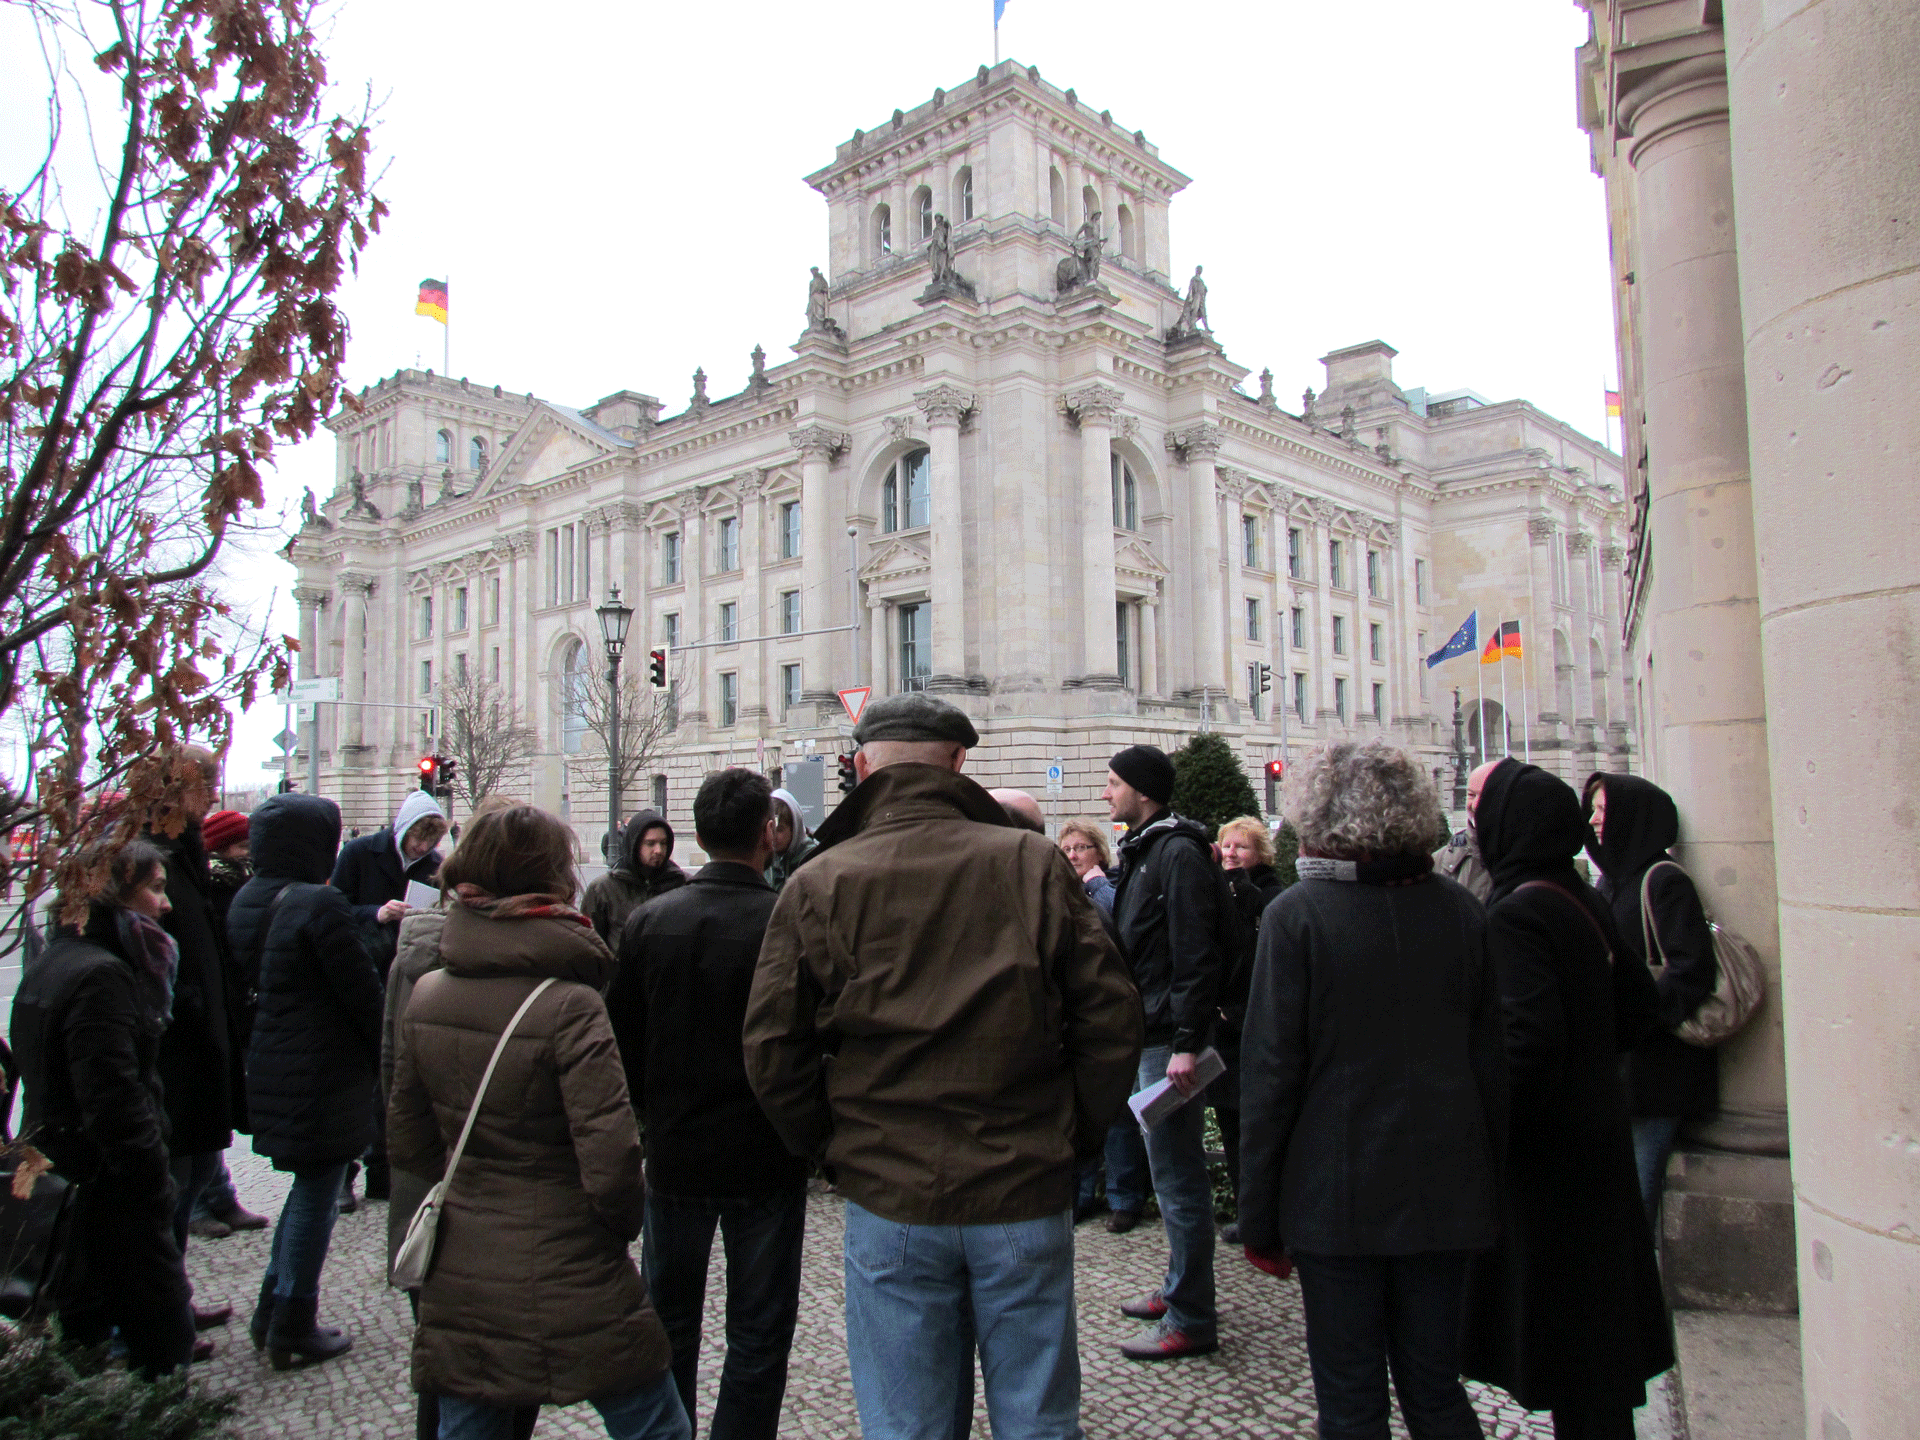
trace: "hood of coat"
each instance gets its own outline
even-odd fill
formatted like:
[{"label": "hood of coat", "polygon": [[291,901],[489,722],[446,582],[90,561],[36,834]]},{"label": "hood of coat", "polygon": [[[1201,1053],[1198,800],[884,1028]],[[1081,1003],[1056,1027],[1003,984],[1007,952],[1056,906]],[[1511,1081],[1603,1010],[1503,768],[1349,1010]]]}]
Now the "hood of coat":
[{"label": "hood of coat", "polygon": [[915,762],[902,762],[875,770],[842,801],[814,835],[822,851],[870,826],[911,808],[947,808],[957,818],[1001,826],[1011,825],[1000,805],[980,785],[960,773],[943,767]]},{"label": "hood of coat", "polygon": [[665,831],[669,847],[663,865],[671,864],[676,838],[673,829],[659,811],[650,808],[634,813],[621,834],[622,853],[619,865],[615,867],[636,874],[643,873],[639,856],[640,846],[646,833],[657,828]]},{"label": "hood of coat", "polygon": [[1169,810],[1164,810],[1146,825],[1130,829],[1117,843],[1117,850],[1123,860],[1132,860],[1165,837],[1177,833],[1185,833],[1196,839],[1210,854],[1213,841],[1204,825]]},{"label": "hood of coat", "polygon": [[393,843],[403,869],[417,862],[409,859],[404,850],[404,839],[410,829],[422,819],[432,817],[445,822],[445,815],[436,799],[425,791],[415,789],[407,794],[397,809],[392,827]]},{"label": "hood of coat", "polygon": [[1572,858],[1580,853],[1588,833],[1579,797],[1565,782],[1543,769],[1508,758],[1502,761],[1486,779],[1474,814],[1474,828],[1482,860],[1493,879],[1493,898],[1499,898],[1527,878],[1572,874]]},{"label": "hood of coat", "polygon": [[603,991],[614,976],[616,959],[593,930],[574,915],[529,915],[503,919],[490,917],[465,904],[457,902],[448,909],[438,943],[444,967],[452,974],[472,979],[516,976],[551,977],[585,984]]},{"label": "hood of coat", "polygon": [[326,883],[332,873],[340,842],[341,819],[338,807],[332,800],[310,795],[293,793],[274,795],[252,813],[249,820],[249,853],[255,876],[291,879],[311,883]]},{"label": "hood of coat", "polygon": [[792,827],[792,837],[784,853],[791,855],[802,849],[810,834],[799,800],[786,788],[776,788],[771,795],[775,804],[784,806],[790,815]]},{"label": "hood of coat", "polygon": [[1659,786],[1639,776],[1601,772],[1590,778],[1589,785],[1597,781],[1604,788],[1606,799],[1601,838],[1596,844],[1589,833],[1585,838],[1586,850],[1609,880],[1630,877],[1640,872],[1679,842],[1678,810],[1671,796]]}]

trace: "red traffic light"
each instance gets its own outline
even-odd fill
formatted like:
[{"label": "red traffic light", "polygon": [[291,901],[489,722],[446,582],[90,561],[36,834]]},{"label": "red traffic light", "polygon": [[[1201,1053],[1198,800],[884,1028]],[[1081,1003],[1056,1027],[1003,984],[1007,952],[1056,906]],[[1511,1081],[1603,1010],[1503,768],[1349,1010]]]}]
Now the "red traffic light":
[{"label": "red traffic light", "polygon": [[429,756],[421,758],[418,762],[418,769],[423,776],[433,775],[437,762],[435,757]]},{"label": "red traffic light", "polygon": [[1266,772],[1269,777],[1275,779],[1284,778],[1285,760],[1275,759],[1267,762]]}]

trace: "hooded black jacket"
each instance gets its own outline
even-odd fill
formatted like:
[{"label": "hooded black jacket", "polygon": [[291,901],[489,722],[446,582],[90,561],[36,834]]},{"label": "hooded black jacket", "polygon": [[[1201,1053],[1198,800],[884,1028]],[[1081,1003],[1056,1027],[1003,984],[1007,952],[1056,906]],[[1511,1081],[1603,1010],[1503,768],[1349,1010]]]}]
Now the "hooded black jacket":
[{"label": "hooded black jacket", "polygon": [[[1660,1024],[1627,1058],[1628,1085],[1634,1115],[1703,1118],[1719,1109],[1718,1058],[1711,1049],[1688,1044],[1671,1032],[1693,1015],[1712,992],[1719,976],[1710,927],[1693,880],[1675,863],[1655,871],[1648,895],[1648,911],[1668,968],[1656,977]],[[1587,836],[1586,849],[1603,875],[1596,889],[1608,902],[1626,953],[1649,965],[1658,964],[1658,954],[1647,954],[1641,912],[1641,884],[1651,866],[1670,860],[1679,835],[1677,808],[1668,792],[1639,776],[1600,772],[1590,777],[1586,789],[1589,800],[1596,785],[1604,786],[1607,804],[1599,843]]]},{"label": "hooded black jacket", "polygon": [[1218,1004],[1229,961],[1221,940],[1232,931],[1235,916],[1223,871],[1213,862],[1209,837],[1201,825],[1164,809],[1144,825],[1132,829],[1120,840],[1113,917],[1144,1008],[1146,1046],[1169,1045],[1175,1053],[1196,1053],[1210,1043]]},{"label": "hooded black jacket", "polygon": [[405,899],[409,883],[433,884],[442,859],[437,849],[404,865],[396,836],[402,836],[423,818],[445,817],[437,802],[423,791],[411,791],[402,801],[393,824],[353,839],[340,848],[329,882],[349,898],[365,944],[383,978],[391,966],[397,947],[399,921],[381,923],[376,916],[381,906],[390,901]]},{"label": "hooded black jacket", "polygon": [[233,900],[228,924],[236,955],[258,989],[257,1008],[247,1062],[247,1081],[255,1148],[282,1169],[310,1168],[357,1158],[373,1139],[382,1021],[382,985],[345,895],[324,882],[334,863],[340,830],[339,811],[332,801],[304,794],[275,795],[253,813],[248,831],[255,874]]},{"label": "hooded black jacket", "polygon": [[[688,884],[688,875],[671,859],[676,837],[671,826],[657,810],[645,809],[634,815],[621,833],[622,854],[618,864],[587,887],[580,906],[609,948],[618,948],[628,916],[647,901]],[[639,846],[647,831],[657,828],[665,830],[668,842],[667,857],[659,868],[645,869],[639,861]]]},{"label": "hooded black jacket", "polygon": [[223,1150],[231,1143],[236,1121],[243,1123],[241,1067],[237,1062],[234,1028],[237,985],[225,930],[215,911],[213,880],[197,820],[176,836],[146,835],[165,857],[166,891],[171,908],[161,922],[178,946],[179,958],[170,1022],[160,1044],[158,1063],[175,1155],[191,1155]]}]

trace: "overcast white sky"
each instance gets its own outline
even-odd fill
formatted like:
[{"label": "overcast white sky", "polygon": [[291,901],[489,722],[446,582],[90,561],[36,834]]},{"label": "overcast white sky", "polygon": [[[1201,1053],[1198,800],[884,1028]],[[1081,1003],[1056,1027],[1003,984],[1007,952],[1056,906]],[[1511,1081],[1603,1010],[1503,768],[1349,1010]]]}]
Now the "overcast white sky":
[{"label": "overcast white sky", "polygon": [[[441,367],[441,327],[411,313],[421,277],[451,279],[452,374],[576,405],[627,387],[682,405],[699,364],[719,396],[740,387],[756,342],[779,364],[803,327],[808,265],[826,265],[825,203],[800,178],[831,160],[835,144],[965,80],[993,55],[992,0],[665,3],[429,4],[421,0],[341,0],[326,47],[344,101],[368,84],[384,105],[377,141],[391,216],[341,298],[354,326],[349,370],[356,388],[406,365]],[[1319,355],[1375,336],[1397,346],[1399,383],[1527,399],[1594,436],[1606,435],[1602,393],[1614,372],[1603,197],[1574,118],[1573,51],[1586,37],[1587,16],[1569,0],[1220,4],[1008,0],[1000,51],[1148,137],[1193,183],[1171,209],[1174,277],[1205,263],[1212,324],[1231,357],[1256,371],[1270,365],[1283,405],[1322,382]],[[331,487],[332,438],[281,454],[275,502]],[[242,784],[258,775],[282,716],[263,705],[242,720],[230,772]],[[236,567],[254,596],[291,583],[289,567],[269,556]]]}]

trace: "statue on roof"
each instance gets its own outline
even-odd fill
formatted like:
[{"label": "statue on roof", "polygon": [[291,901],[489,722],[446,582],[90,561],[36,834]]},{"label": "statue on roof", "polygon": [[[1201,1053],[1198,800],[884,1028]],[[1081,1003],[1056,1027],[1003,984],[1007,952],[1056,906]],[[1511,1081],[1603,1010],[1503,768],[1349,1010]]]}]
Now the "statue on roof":
[{"label": "statue on roof", "polygon": [[1316,395],[1313,388],[1309,387],[1303,391],[1301,420],[1311,428],[1315,425],[1315,405]]},{"label": "statue on roof", "polygon": [[943,299],[959,297],[971,300],[976,298],[976,287],[954,268],[951,223],[941,213],[932,216],[932,227],[927,248],[930,267],[930,279],[927,288],[917,299],[924,306]]},{"label": "statue on roof", "polygon": [[1203,266],[1197,264],[1187,292],[1177,329],[1187,333],[1193,333],[1203,329],[1211,332],[1206,306],[1208,288],[1202,277]]},{"label": "statue on roof", "polygon": [[770,383],[766,374],[766,352],[757,342],[751,353],[752,371],[750,382],[751,387],[756,390],[766,388]]},{"label": "statue on roof", "polygon": [[707,377],[703,367],[697,367],[693,375],[693,394],[690,400],[690,408],[699,409],[707,407],[710,403],[707,391]]},{"label": "statue on roof", "polygon": [[1063,296],[1076,288],[1097,283],[1104,243],[1101,228],[1102,211],[1091,211],[1073,238],[1071,257],[1059,262],[1056,273],[1056,291]]},{"label": "statue on roof", "polygon": [[365,478],[357,468],[350,474],[349,483],[352,501],[346,518],[362,518],[377,521],[381,518],[379,509],[367,498]]},{"label": "statue on roof", "polygon": [[846,337],[841,327],[828,315],[829,283],[818,267],[813,266],[808,290],[807,311],[807,334],[823,334],[843,343]]}]

